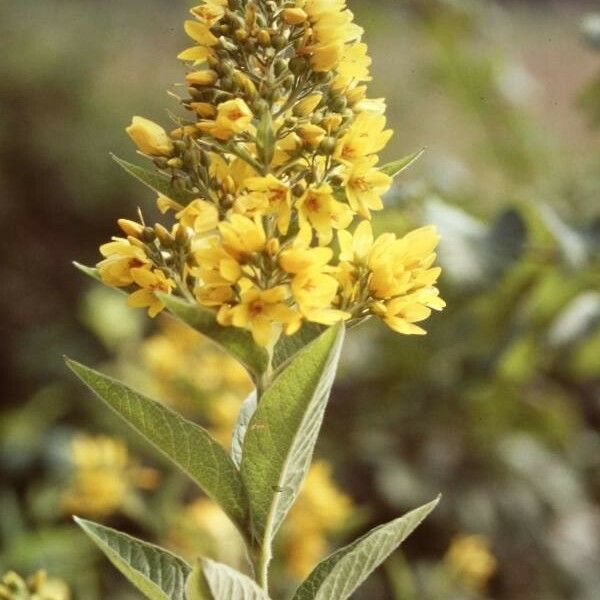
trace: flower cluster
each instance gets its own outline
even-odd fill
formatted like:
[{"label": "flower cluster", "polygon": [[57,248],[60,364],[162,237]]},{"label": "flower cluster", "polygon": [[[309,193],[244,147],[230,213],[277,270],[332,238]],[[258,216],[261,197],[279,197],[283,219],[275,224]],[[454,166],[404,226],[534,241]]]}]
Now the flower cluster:
[{"label": "flower cluster", "polygon": [[158,484],[158,473],[152,469],[137,466],[131,458],[125,444],[118,439],[100,436],[79,435],[72,440],[70,451],[70,456],[73,468],[70,481],[63,494],[63,508],[66,514],[78,514],[95,518],[107,517],[120,510],[126,511],[128,504],[134,503],[136,489],[152,489]]},{"label": "flower cluster", "polygon": [[391,187],[392,177],[378,166],[378,155],[393,134],[386,126],[384,99],[367,98],[370,60],[362,34],[344,0],[208,0],[191,10],[193,17],[184,27],[194,44],[178,56],[188,65],[184,96],[179,99],[188,115],[177,119],[171,132],[140,116],[126,129],[141,153],[150,158],[173,192],[159,195],[158,208],[173,217],[169,228],[120,219],[124,236],[100,247],[104,258],[97,267],[105,284],[129,289],[131,306],[147,307],[153,317],[164,307],[157,292],[176,294],[214,311],[221,325],[249,329],[258,345],[272,346],[282,333],[292,335],[307,321],[324,325],[376,315],[397,332],[408,334],[425,333],[417,324],[444,306],[435,286],[440,270],[433,267],[437,237],[434,228],[422,228],[402,238],[387,233],[374,240],[370,224],[371,212],[383,208],[381,197]]},{"label": "flower cluster", "polygon": [[219,442],[227,446],[231,437],[231,432],[243,401],[253,389],[247,373],[237,361],[192,329],[173,319],[161,319],[156,333],[143,341],[134,354],[140,358],[141,372],[147,374],[147,386],[150,393],[164,399],[187,416],[201,422]]},{"label": "flower cluster", "polygon": [[70,600],[71,596],[69,589],[65,582],[59,579],[48,577],[45,571],[39,571],[25,581],[21,576],[14,572],[10,571],[0,577],[0,599],[5,600]]}]

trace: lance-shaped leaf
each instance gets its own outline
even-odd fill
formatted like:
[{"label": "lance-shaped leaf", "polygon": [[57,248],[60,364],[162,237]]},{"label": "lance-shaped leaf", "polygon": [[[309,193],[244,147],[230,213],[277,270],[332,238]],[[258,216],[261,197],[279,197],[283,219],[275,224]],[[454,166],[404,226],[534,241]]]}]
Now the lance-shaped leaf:
[{"label": "lance-shaped leaf", "polygon": [[265,110],[260,118],[256,133],[256,147],[258,155],[263,165],[269,165],[273,158],[275,147],[275,135],[273,130],[272,115],[270,110]]},{"label": "lance-shaped leaf", "polygon": [[158,193],[168,197],[184,205],[188,204],[194,199],[199,195],[179,188],[174,185],[171,178],[158,172],[150,170],[128,162],[113,155],[113,159],[127,172],[153,190]]},{"label": "lance-shaped leaf", "polygon": [[324,331],[324,327],[315,323],[305,323],[298,332],[290,336],[282,335],[274,348],[273,361],[273,369],[276,370],[283,366],[300,350],[319,336]]},{"label": "lance-shaped leaf", "polygon": [[231,450],[231,457],[238,468],[240,468],[243,449],[244,440],[248,426],[257,406],[257,396],[256,391],[252,391],[242,404],[234,429],[232,437]]},{"label": "lance-shaped leaf", "polygon": [[410,512],[404,516],[372,530],[351,544],[337,551],[319,563],[295,594],[292,600],[346,600],[366,579],[417,527],[425,519],[438,503],[438,499]]},{"label": "lance-shaped leaf", "polygon": [[249,495],[251,511],[252,529],[258,544],[264,549],[268,549],[275,533],[295,499],[309,466],[334,378],[344,337],[344,328],[341,324],[327,330],[318,338],[297,354],[261,397],[247,429],[244,441],[241,468],[241,473]]},{"label": "lance-shaped leaf", "polygon": [[425,151],[425,148],[418,151],[400,159],[387,164],[381,167],[379,170],[393,178],[412,165],[416,161],[420,158]]},{"label": "lance-shaped leaf", "polygon": [[186,582],[192,570],[190,566],[181,558],[161,548],[134,538],[130,536],[87,520],[75,518],[76,522],[123,575],[150,600],[186,600],[184,592]]},{"label": "lance-shaped leaf", "polygon": [[73,266],[86,275],[98,281],[102,282],[98,269],[94,267],[89,267],[80,263],[73,261]]},{"label": "lance-shaped leaf", "polygon": [[269,359],[267,351],[256,344],[248,331],[234,327],[223,327],[218,323],[214,312],[195,304],[176,297],[165,294],[158,294],[161,300],[172,314],[196,330],[205,335],[234,357],[244,365],[255,379],[259,378],[268,366]]},{"label": "lance-shaped leaf", "polygon": [[188,580],[186,591],[188,600],[269,600],[269,595],[253,581],[245,575],[223,564],[205,558],[201,558],[198,565],[193,571]]},{"label": "lance-shaped leaf", "polygon": [[136,392],[117,380],[70,360],[66,360],[68,365],[80,379],[133,428],[162,452],[193,479],[228,515],[241,531],[245,531],[248,518],[248,499],[238,470],[230,457],[205,429],[185,419],[167,407]]}]

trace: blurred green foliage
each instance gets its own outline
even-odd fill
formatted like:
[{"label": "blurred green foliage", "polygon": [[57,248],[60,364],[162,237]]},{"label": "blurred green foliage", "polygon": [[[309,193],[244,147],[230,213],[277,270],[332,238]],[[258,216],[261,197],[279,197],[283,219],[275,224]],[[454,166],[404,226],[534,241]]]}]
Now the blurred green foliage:
[{"label": "blurred green foliage", "polygon": [[[600,588],[600,257],[600,151],[596,128],[600,120],[598,17],[588,17],[580,40],[577,28],[584,9],[572,6],[547,12],[466,0],[404,0],[400,2],[352,1],[374,54],[374,93],[387,96],[395,135],[387,160],[429,145],[427,153],[389,195],[385,227],[401,231],[420,222],[435,222],[443,237],[439,253],[444,272],[441,287],[449,309],[431,321],[426,339],[401,338],[371,324],[352,333],[318,453],[334,463],[338,479],[363,509],[359,527],[383,521],[443,491],[444,500],[434,515],[359,597],[385,599],[594,600]],[[121,131],[133,113],[157,119],[168,103],[163,89],[181,73],[173,57],[184,41],[179,29],[184,2],[25,0],[0,6],[0,35],[5,43],[0,91],[0,176],[4,197],[2,201],[4,284],[0,299],[4,338],[0,367],[5,385],[0,422],[0,573],[10,568],[28,574],[41,567],[69,581],[77,599],[136,598],[66,519],[58,500],[69,474],[68,445],[78,431],[107,432],[116,425],[64,372],[60,356],[65,352],[88,363],[118,357],[123,370],[149,327],[143,315],[123,308],[121,297],[95,289],[69,266],[72,259],[95,263],[94,248],[113,233],[116,216],[133,216],[136,204],[151,199],[107,157],[110,150],[126,158],[134,155]],[[166,473],[158,492],[142,494],[133,510],[112,518],[112,525],[158,539],[171,527],[163,515],[188,497],[185,483],[121,428],[133,452]],[[498,566],[487,588],[468,585],[453,569],[448,548],[455,538],[474,533],[487,539]],[[538,82],[527,70],[554,35],[570,53],[554,79]],[[544,110],[549,98],[559,97],[577,64],[596,65],[562,101],[562,112]]]}]

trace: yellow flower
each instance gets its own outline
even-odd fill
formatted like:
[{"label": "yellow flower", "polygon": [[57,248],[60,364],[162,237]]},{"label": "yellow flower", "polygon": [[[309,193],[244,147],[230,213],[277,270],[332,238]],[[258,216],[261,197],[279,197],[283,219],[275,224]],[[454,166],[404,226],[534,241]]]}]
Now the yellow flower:
[{"label": "yellow flower", "polygon": [[313,148],[317,147],[323,139],[327,133],[325,129],[313,124],[307,124],[299,127],[297,131],[298,136],[309,146]]},{"label": "yellow flower", "polygon": [[140,287],[141,289],[135,291],[128,296],[127,304],[132,307],[148,308],[148,314],[152,319],[164,309],[164,305],[154,293],[158,291],[166,293],[171,293],[175,285],[173,281],[165,276],[163,272],[159,269],[151,270],[148,268],[133,268],[131,273],[134,283]]},{"label": "yellow flower", "polygon": [[10,571],[0,576],[0,597],[4,600],[70,600],[71,596],[68,586],[64,581],[56,578],[49,578],[45,571],[38,571],[26,581],[15,572]]},{"label": "yellow flower", "polygon": [[282,12],[282,18],[285,23],[292,25],[297,25],[302,23],[306,21],[308,16],[306,12],[300,8],[285,8]]},{"label": "yellow flower", "polygon": [[225,10],[228,4],[227,0],[204,0],[204,4],[192,8],[190,12],[202,22],[211,27],[220,21],[225,14]]},{"label": "yellow flower", "polygon": [[222,306],[218,314],[218,320],[221,325],[231,325],[249,330],[257,344],[263,346],[272,346],[280,336],[282,330],[288,335],[295,333],[301,325],[301,316],[285,303],[287,293],[284,286],[279,286],[274,288],[263,290],[254,287],[250,287],[242,292],[240,304],[232,307]]},{"label": "yellow flower", "polygon": [[422,290],[394,298],[385,302],[376,302],[371,305],[372,312],[380,317],[390,328],[398,333],[408,335],[424,335],[427,331],[414,324],[428,318],[431,313],[431,307],[440,310],[446,305],[439,297],[439,292],[435,287],[430,289]]},{"label": "yellow flower", "polygon": [[223,238],[223,244],[225,249],[236,258],[262,251],[265,247],[266,243],[266,235],[263,227],[261,218],[257,216],[253,219],[238,214],[234,214],[229,217],[228,221],[219,222],[219,230]]},{"label": "yellow flower", "polygon": [[436,256],[434,250],[439,238],[434,227],[424,227],[416,230],[399,239],[392,234],[383,234],[374,241],[370,222],[362,221],[353,235],[346,231],[338,232],[341,262],[336,274],[347,302],[355,302],[360,294],[361,285],[368,293],[370,311],[378,316],[392,329],[402,334],[424,334],[425,330],[414,324],[429,317],[432,310],[440,310],[446,305],[440,297],[438,289],[434,287],[441,270],[437,268],[431,268]]},{"label": "yellow flower", "polygon": [[308,188],[297,204],[301,224],[309,222],[318,234],[320,245],[326,245],[332,240],[332,229],[345,229],[351,222],[353,217],[350,208],[346,205],[334,199],[332,188],[327,184],[323,184],[317,188]]},{"label": "yellow flower", "polygon": [[157,484],[157,474],[154,470],[138,468],[132,461],[125,444],[118,439],[100,436],[79,435],[73,439],[70,449],[70,456],[73,468],[72,476],[63,498],[63,508],[67,514],[77,514],[93,517],[107,517],[126,506],[135,487],[152,488]]},{"label": "yellow flower", "polygon": [[380,197],[388,191],[392,183],[392,178],[373,166],[377,163],[377,156],[362,157],[352,163],[345,175],[347,180],[346,185],[346,192],[349,203],[353,210],[361,216],[365,218],[370,218],[370,210],[380,210],[384,207]]},{"label": "yellow flower", "polygon": [[462,535],[455,538],[452,542],[444,558],[444,562],[453,575],[457,577],[469,588],[479,592],[484,590],[488,582],[497,569],[497,560],[491,552],[488,541],[485,537],[478,535]]},{"label": "yellow flower", "polygon": [[333,252],[331,248],[325,247],[311,247],[312,234],[312,230],[308,224],[304,224],[299,231],[291,246],[280,253],[279,258],[279,262],[281,266],[287,273],[296,274],[315,269],[322,270],[329,263],[333,256]]},{"label": "yellow flower", "polygon": [[307,320],[325,325],[332,325],[339,321],[348,319],[351,314],[330,307],[337,293],[339,285],[338,281],[330,275],[314,270],[305,270],[295,275],[291,284],[292,293],[302,314]]},{"label": "yellow flower", "polygon": [[210,30],[210,26],[206,23],[189,20],[185,22],[185,30],[189,37],[193,39],[198,44],[181,52],[177,57],[181,60],[194,62],[195,65],[206,61],[209,57],[214,56],[214,51],[212,48],[218,44],[218,38],[213,35]]},{"label": "yellow flower", "polygon": [[182,226],[187,227],[191,227],[196,233],[200,234],[215,230],[219,221],[218,211],[214,204],[201,199],[198,199],[193,201],[177,213],[176,217]]},{"label": "yellow flower", "polygon": [[116,238],[112,241],[104,244],[100,247],[100,252],[106,258],[97,265],[98,270],[103,282],[107,285],[115,287],[125,287],[134,284],[132,269],[137,268],[152,264],[142,248],[132,244],[129,240],[121,238]]},{"label": "yellow flower", "polygon": [[379,114],[368,112],[359,113],[347,132],[338,143],[334,156],[341,161],[354,161],[363,157],[379,152],[386,145],[393,133],[391,130],[384,130],[386,122],[385,116]]},{"label": "yellow flower", "polygon": [[217,116],[215,121],[201,122],[196,126],[202,131],[207,132],[217,139],[227,141],[234,135],[250,130],[253,117],[252,113],[243,99],[237,98],[220,104],[217,109]]},{"label": "yellow flower", "polygon": [[283,234],[287,233],[289,225],[291,213],[291,195],[289,186],[285,183],[270,174],[265,177],[255,177],[249,178],[244,181],[244,185],[250,193],[246,199],[240,201],[250,203],[250,206],[255,206],[255,211],[260,211],[259,207],[263,207],[263,214],[269,214],[273,213],[277,214],[277,223],[279,231]]},{"label": "yellow flower", "polygon": [[173,143],[164,129],[159,125],[145,118],[138,116],[134,116],[131,125],[125,129],[126,131],[142,153],[152,156],[170,156],[173,151]]},{"label": "yellow flower", "polygon": [[367,81],[371,79],[369,75],[369,70],[372,60],[367,54],[368,49],[366,44],[362,43],[349,45],[345,47],[339,62],[337,69],[338,77],[347,84],[354,81]]}]

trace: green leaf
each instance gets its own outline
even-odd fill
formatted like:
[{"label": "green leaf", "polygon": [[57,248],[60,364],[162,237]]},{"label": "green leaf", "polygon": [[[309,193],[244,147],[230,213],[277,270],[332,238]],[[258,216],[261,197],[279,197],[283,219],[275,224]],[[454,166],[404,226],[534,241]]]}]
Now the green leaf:
[{"label": "green leaf", "polygon": [[257,127],[256,138],[256,143],[257,153],[263,165],[270,165],[273,158],[275,147],[275,137],[273,129],[272,116],[270,110],[264,110]]},{"label": "green leaf", "polygon": [[73,266],[86,275],[98,281],[102,282],[98,269],[94,267],[89,267],[80,263],[73,261]]},{"label": "green leaf", "polygon": [[171,178],[156,171],[153,171],[126,161],[112,154],[112,158],[127,172],[153,190],[158,193],[168,197],[177,202],[185,206],[199,196],[189,191],[179,189],[173,185]]},{"label": "green leaf", "polygon": [[189,578],[186,591],[188,600],[269,600],[269,596],[253,581],[245,575],[225,565],[203,557],[199,562],[199,566],[195,568]]},{"label": "green leaf", "polygon": [[298,332],[290,336],[282,335],[275,346],[273,358],[273,369],[276,370],[283,366],[300,350],[319,336],[324,330],[323,326],[313,323],[305,323]]},{"label": "green leaf", "polygon": [[239,473],[234,463],[225,451],[205,429],[185,419],[165,406],[132,390],[121,382],[68,359],[67,364],[79,378],[131,426],[162,452],[195,481],[229,516],[242,532],[245,531],[248,518],[248,499]]},{"label": "green leaf", "polygon": [[253,533],[263,550],[268,549],[275,533],[295,499],[310,463],[336,370],[344,337],[344,327],[342,323],[327,330],[318,338],[298,353],[264,393],[250,422],[244,439],[241,472],[250,500]]},{"label": "green leaf", "polygon": [[242,404],[233,432],[231,448],[231,457],[238,468],[240,467],[244,440],[249,422],[257,407],[257,394],[254,390],[245,400]]},{"label": "green leaf", "polygon": [[435,507],[439,501],[439,498],[397,519],[372,530],[351,544],[337,551],[319,563],[295,594],[293,600],[346,600],[386,558],[410,535]]},{"label": "green leaf", "polygon": [[387,164],[381,167],[379,170],[384,173],[393,178],[405,170],[409,167],[421,157],[425,151],[424,148],[403,158],[393,162]]},{"label": "green leaf", "polygon": [[217,322],[215,313],[198,305],[170,295],[158,294],[161,300],[172,314],[196,330],[205,335],[238,360],[246,367],[254,378],[258,379],[267,368],[269,360],[267,351],[256,344],[248,331],[234,327],[223,327]]},{"label": "green leaf", "polygon": [[184,592],[186,580],[192,569],[183,559],[157,546],[142,541],[120,532],[87,520],[75,518],[76,522],[124,576],[150,600],[186,600]]}]

